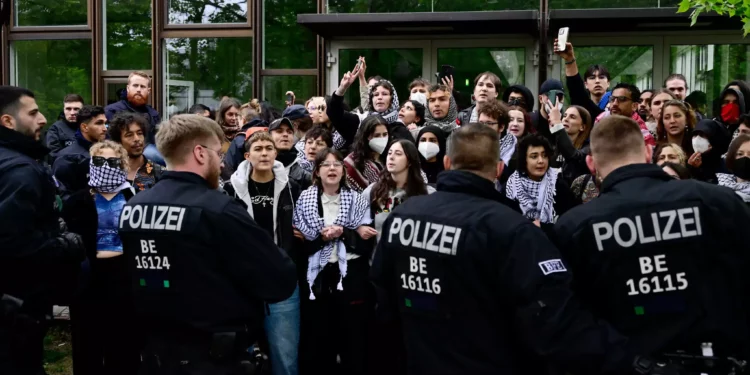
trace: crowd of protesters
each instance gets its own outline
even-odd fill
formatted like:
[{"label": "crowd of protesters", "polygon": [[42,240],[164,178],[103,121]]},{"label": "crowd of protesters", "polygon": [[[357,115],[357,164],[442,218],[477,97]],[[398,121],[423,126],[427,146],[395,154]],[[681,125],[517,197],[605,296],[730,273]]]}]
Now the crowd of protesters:
[{"label": "crowd of protesters", "polygon": [[[459,126],[477,122],[493,129],[499,136],[496,186],[506,203],[551,236],[556,219],[572,208],[597,198],[602,180],[590,167],[589,135],[598,122],[610,115],[630,116],[639,124],[645,144],[653,149],[653,162],[675,179],[694,179],[730,188],[746,202],[750,200],[750,87],[745,81],[728,81],[716,101],[715,118],[708,118],[685,100],[690,92],[685,76],[672,73],[661,87],[638,87],[626,82],[613,83],[606,66],[592,65],[580,74],[572,44],[557,54],[564,60],[565,82],[551,78],[540,85],[536,98],[523,84],[506,86],[498,75],[488,71],[475,76],[471,107],[458,108],[451,76],[434,83],[419,77],[407,87],[396,87],[384,76],[367,77],[364,59],[342,77],[340,85],[327,97],[296,98],[290,86],[291,101],[280,111],[256,99],[224,98],[216,109],[196,103],[188,112],[215,120],[223,130],[222,149],[214,150],[223,162],[216,188],[243,202],[251,216],[297,264],[299,287],[287,300],[266,305],[264,350],[269,354],[273,374],[332,373],[360,374],[405,372],[398,327],[377,322],[374,293],[368,281],[368,271],[387,215],[408,198],[433,193],[440,173],[445,169],[446,141]],[[106,108],[87,104],[76,93],[64,97],[64,112],[42,138],[50,153],[43,159],[55,178],[61,197],[61,214],[69,232],[79,234],[85,250],[84,277],[75,296],[45,301],[72,306],[75,374],[132,374],[139,365],[139,328],[133,323],[130,284],[118,230],[119,215],[129,198],[157,184],[167,166],[154,144],[161,117],[149,104],[150,76],[136,71],[129,76],[126,97]],[[7,200],[24,200],[6,187],[0,189],[0,206],[6,208]],[[343,98],[357,81],[360,101],[347,104]],[[1,180],[8,182],[12,162],[0,163]],[[2,136],[0,140],[0,160],[10,147]],[[14,220],[4,210],[2,222]]]}]

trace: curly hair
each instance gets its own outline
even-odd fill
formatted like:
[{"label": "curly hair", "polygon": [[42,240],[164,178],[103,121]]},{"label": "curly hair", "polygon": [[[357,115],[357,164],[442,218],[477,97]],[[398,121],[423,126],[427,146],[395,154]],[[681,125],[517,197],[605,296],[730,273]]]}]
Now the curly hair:
[{"label": "curly hair", "polygon": [[123,133],[128,131],[130,125],[134,123],[139,126],[144,135],[148,133],[149,123],[148,121],[142,114],[124,111],[116,113],[109,124],[108,133],[110,138],[117,143],[121,143]]},{"label": "curly hair", "polygon": [[129,168],[129,158],[127,152],[122,145],[113,141],[109,140],[103,140],[105,141],[98,142],[92,145],[89,151],[92,157],[96,156],[100,156],[101,151],[105,149],[112,149],[121,160],[121,169],[127,171]]}]

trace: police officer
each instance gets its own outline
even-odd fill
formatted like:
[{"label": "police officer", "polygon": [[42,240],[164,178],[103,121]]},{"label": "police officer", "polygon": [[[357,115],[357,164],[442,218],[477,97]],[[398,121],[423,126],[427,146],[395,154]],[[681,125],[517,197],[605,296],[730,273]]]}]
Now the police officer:
[{"label": "police officer", "polygon": [[219,125],[212,120],[196,115],[178,115],[162,123],[156,138],[157,146],[167,162],[168,170],[154,187],[132,198],[123,209],[120,219],[120,234],[124,247],[124,255],[130,259],[136,310],[146,333],[146,345],[142,372],[148,374],[183,374],[252,373],[243,356],[262,330],[263,301],[274,302],[285,300],[294,292],[297,282],[294,263],[277,247],[268,233],[253,221],[241,203],[218,191],[223,133]]},{"label": "police officer", "polygon": [[598,325],[587,312],[578,309],[568,288],[571,277],[558,251],[539,228],[503,203],[502,195],[494,189],[498,156],[498,136],[496,131],[484,125],[471,124],[454,131],[448,142],[445,160],[446,171],[439,175],[436,193],[409,199],[390,214],[384,225],[370,274],[376,286],[379,305],[400,315],[406,343],[408,368],[412,374],[527,374],[532,365],[522,359],[527,346],[556,364],[582,372],[630,371],[633,358],[625,347],[626,340],[605,324]]},{"label": "police officer", "polygon": [[40,112],[33,93],[23,88],[0,85],[0,374],[42,374],[43,342],[47,326],[46,319],[52,312],[53,304],[67,304],[76,286],[76,279],[81,262],[86,256],[80,236],[66,231],[64,223],[59,219],[59,201],[56,197],[56,186],[49,170],[39,163],[50,151],[38,141],[47,119]]},{"label": "police officer", "polygon": [[645,144],[638,124],[630,118],[612,115],[595,126],[591,134],[591,153],[586,162],[602,182],[599,197],[568,212],[555,225],[556,240],[576,278],[574,289],[597,316],[608,321],[620,332],[626,335],[640,352],[658,357],[663,354],[680,350],[689,355],[712,355],[703,343],[712,343],[713,355],[745,359],[748,341],[748,308],[750,301],[746,224],[750,222],[750,212],[741,199],[728,189],[691,180],[675,181],[658,166],[649,164],[653,152]]}]

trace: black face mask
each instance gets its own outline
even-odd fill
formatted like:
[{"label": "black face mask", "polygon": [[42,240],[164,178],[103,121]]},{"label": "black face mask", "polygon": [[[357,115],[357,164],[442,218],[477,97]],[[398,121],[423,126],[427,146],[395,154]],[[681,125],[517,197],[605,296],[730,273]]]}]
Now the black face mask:
[{"label": "black face mask", "polygon": [[733,170],[735,176],[744,180],[750,180],[750,158],[746,157],[742,157],[737,159],[734,161]]}]

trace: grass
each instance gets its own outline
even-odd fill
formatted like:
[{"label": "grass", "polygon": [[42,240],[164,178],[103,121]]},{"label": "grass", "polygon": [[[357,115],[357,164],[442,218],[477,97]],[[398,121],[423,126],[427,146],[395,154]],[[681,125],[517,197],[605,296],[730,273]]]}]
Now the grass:
[{"label": "grass", "polygon": [[72,356],[71,334],[69,325],[56,325],[50,328],[44,340],[44,367],[46,372],[50,375],[73,375]]}]

